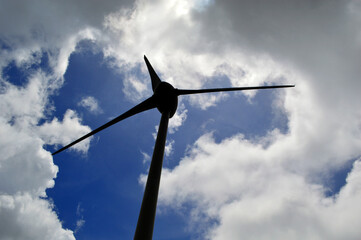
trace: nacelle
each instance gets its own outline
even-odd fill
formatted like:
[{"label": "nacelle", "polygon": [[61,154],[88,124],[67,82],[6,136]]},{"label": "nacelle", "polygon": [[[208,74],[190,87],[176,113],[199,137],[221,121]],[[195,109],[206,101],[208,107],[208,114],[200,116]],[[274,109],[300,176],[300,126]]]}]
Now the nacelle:
[{"label": "nacelle", "polygon": [[161,112],[159,113],[164,113],[165,111],[169,111],[169,115],[170,119],[175,113],[177,108],[178,102],[178,96],[177,96],[175,88],[170,84],[166,82],[161,82],[157,87],[154,92],[154,97],[156,101],[157,109]]}]

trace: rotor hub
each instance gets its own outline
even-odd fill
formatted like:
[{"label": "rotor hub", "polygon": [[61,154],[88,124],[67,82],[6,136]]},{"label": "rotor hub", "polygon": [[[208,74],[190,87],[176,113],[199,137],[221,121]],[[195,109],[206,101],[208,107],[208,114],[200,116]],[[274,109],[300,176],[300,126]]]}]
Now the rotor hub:
[{"label": "rotor hub", "polygon": [[170,84],[166,82],[161,82],[157,87],[154,92],[154,97],[156,102],[156,106],[158,110],[162,113],[167,112],[169,112],[169,116],[171,119],[175,113],[177,108],[178,102],[178,97],[176,93],[176,89]]}]

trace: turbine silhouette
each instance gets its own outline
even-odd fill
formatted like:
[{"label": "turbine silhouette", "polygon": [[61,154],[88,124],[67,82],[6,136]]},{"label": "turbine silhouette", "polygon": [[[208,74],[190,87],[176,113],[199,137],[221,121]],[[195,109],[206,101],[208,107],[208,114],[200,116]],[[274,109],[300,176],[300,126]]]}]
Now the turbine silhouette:
[{"label": "turbine silhouette", "polygon": [[282,85],[266,86],[246,87],[224,88],[201,89],[191,90],[174,88],[171,84],[161,81],[145,55],[144,59],[148,69],[151,79],[153,94],[152,96],[129,110],[80,138],[67,145],[53,153],[52,156],[69,148],[79,142],[114,124],[134,115],[150,109],[157,108],[161,114],[161,118],[158,131],[152,158],[140,211],[134,238],[136,240],[145,240],[152,239],[157,202],[164,152],[169,119],[172,118],[176,111],[178,103],[178,96],[183,95],[216,92],[251,90],[261,89],[284,88],[293,87],[296,85]]}]

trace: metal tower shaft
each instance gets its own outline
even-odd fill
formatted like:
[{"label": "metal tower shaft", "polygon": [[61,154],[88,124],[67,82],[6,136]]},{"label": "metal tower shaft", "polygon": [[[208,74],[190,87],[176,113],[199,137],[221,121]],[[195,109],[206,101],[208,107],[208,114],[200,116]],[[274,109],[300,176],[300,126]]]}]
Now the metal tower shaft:
[{"label": "metal tower shaft", "polygon": [[152,238],[156,211],[159,188],[165,146],[169,119],[169,110],[162,113],[160,122],[156,141],[152,158],[148,176],[143,198],[135,233],[134,240],[151,240]]}]

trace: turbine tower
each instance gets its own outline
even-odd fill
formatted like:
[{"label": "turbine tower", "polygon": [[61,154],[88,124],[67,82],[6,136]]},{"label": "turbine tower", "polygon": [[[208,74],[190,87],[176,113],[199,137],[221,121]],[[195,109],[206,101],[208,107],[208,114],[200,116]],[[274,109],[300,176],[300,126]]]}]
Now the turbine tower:
[{"label": "turbine tower", "polygon": [[146,57],[144,55],[144,59],[148,69],[151,79],[153,94],[152,96],[129,110],[110,121],[53,153],[52,155],[59,153],[81,141],[97,133],[114,124],[134,115],[150,109],[157,108],[161,114],[161,118],[151,162],[140,211],[134,237],[135,240],[151,240],[152,238],[154,225],[161,173],[169,119],[172,118],[176,111],[178,103],[178,96],[184,95],[215,92],[237,91],[262,89],[283,88],[293,87],[296,85],[281,85],[267,86],[245,87],[199,89],[191,90],[174,88],[171,84],[161,81],[154,69]]}]

